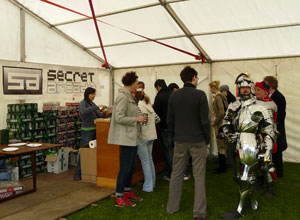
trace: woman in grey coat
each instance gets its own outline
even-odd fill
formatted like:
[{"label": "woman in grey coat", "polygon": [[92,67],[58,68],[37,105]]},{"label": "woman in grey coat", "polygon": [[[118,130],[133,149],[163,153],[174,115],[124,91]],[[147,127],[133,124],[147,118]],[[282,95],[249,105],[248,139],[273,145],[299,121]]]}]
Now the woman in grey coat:
[{"label": "woman in grey coat", "polygon": [[131,184],[134,170],[136,166],[138,135],[138,123],[146,122],[148,117],[138,116],[138,109],[135,95],[138,84],[138,77],[135,72],[128,72],[123,76],[122,81],[124,87],[120,89],[116,98],[111,120],[108,138],[108,143],[111,144],[120,145],[121,150],[120,157],[120,169],[117,180],[116,197],[115,206],[122,207],[132,207],[136,205],[133,201],[142,201],[142,198],[135,195],[131,188]]}]

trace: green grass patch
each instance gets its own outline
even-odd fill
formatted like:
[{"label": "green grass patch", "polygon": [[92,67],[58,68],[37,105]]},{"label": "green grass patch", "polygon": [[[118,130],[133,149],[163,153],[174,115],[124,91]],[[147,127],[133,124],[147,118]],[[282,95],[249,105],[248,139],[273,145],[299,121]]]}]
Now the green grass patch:
[{"label": "green grass patch", "polygon": [[[147,220],[152,219],[158,220],[163,219],[172,219],[176,220],[189,219],[193,219],[194,185],[194,179],[192,178],[183,182],[182,194],[180,211],[173,215],[170,215],[165,212],[168,199],[169,183],[161,179],[163,175],[161,173],[157,178],[155,191],[150,193],[139,192],[143,185],[136,185],[134,189],[137,195],[141,196],[145,199],[141,202],[137,202],[136,207],[130,208],[120,208],[114,206],[115,198],[109,198],[96,202],[100,206],[94,207],[90,206],[75,213],[67,217],[68,220],[96,220],[105,219],[122,220],[143,219]],[[300,164],[292,163],[284,163],[284,177],[280,179],[276,182],[275,197],[268,199],[261,197],[264,192],[262,189],[257,191],[259,206],[259,211],[244,209],[242,219],[249,220],[300,220]],[[215,158],[207,161],[206,183],[207,211],[209,215],[209,219],[221,219],[220,214],[236,209],[238,202],[238,189],[236,184],[232,178],[232,169],[228,169],[227,173],[219,175],[212,173],[218,164]]]}]

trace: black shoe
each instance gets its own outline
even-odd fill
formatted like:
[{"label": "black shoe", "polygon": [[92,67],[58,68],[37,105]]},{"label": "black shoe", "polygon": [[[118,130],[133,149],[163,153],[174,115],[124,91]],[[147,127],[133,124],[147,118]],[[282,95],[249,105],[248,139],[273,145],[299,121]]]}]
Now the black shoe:
[{"label": "black shoe", "polygon": [[219,169],[218,167],[217,171],[216,169],[214,173],[217,174],[221,174],[226,172],[226,156],[222,154],[218,154]]},{"label": "black shoe", "polygon": [[259,176],[256,181],[256,189],[263,189],[264,187],[264,177],[263,176]]},{"label": "black shoe", "polygon": [[271,193],[267,191],[262,195],[264,198],[272,198],[274,195]]},{"label": "black shoe", "polygon": [[238,211],[234,210],[234,211],[227,213],[221,215],[221,217],[228,219],[238,219],[242,216],[241,215]]},{"label": "black shoe", "polygon": [[272,198],[275,194],[275,183],[273,182],[269,183],[268,183],[266,192],[263,194],[263,197],[268,198]]}]

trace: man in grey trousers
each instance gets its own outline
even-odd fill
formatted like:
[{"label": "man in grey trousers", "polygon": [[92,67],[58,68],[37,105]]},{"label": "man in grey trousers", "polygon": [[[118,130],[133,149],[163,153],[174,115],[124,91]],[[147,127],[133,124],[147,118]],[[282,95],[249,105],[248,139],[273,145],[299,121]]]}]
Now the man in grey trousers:
[{"label": "man in grey trousers", "polygon": [[189,154],[191,155],[193,164],[193,173],[195,181],[195,188],[193,216],[195,220],[201,220],[206,218],[206,204],[205,181],[205,176],[207,152],[207,146],[210,141],[210,132],[209,111],[207,98],[205,93],[201,90],[196,89],[198,82],[197,71],[188,66],[181,71],[180,76],[184,83],[184,87],[172,93],[169,102],[167,121],[169,127],[175,134],[174,139],[175,143],[173,161],[173,169],[169,189],[169,198],[167,208],[167,213],[172,214],[179,211],[180,202],[182,190],[182,183],[186,164]]}]

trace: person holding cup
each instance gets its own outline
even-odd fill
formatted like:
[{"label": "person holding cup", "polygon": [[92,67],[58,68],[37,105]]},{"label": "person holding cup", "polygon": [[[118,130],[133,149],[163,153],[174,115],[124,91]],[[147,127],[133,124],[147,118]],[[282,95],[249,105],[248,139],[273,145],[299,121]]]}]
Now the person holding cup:
[{"label": "person holding cup", "polygon": [[141,197],[136,196],[131,187],[131,184],[134,170],[136,166],[138,139],[138,129],[139,123],[142,123],[148,120],[148,118],[137,114],[138,112],[137,99],[135,95],[138,84],[138,77],[135,72],[128,72],[123,76],[122,81],[124,87],[120,88],[114,104],[108,137],[108,144],[120,145],[121,150],[120,157],[120,169],[117,180],[115,207],[134,207],[136,204],[132,201],[143,201]]},{"label": "person holding cup", "polygon": [[139,136],[138,143],[138,155],[141,161],[142,166],[144,174],[144,178],[143,191],[146,192],[152,192],[155,186],[156,175],[154,163],[152,157],[152,151],[154,140],[157,140],[156,124],[160,122],[160,118],[155,112],[152,107],[149,96],[145,95],[142,91],[141,99],[139,102],[138,106],[140,110],[142,115],[148,116],[148,121],[141,123]]}]

